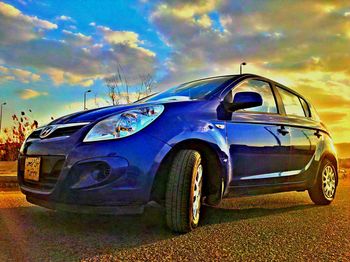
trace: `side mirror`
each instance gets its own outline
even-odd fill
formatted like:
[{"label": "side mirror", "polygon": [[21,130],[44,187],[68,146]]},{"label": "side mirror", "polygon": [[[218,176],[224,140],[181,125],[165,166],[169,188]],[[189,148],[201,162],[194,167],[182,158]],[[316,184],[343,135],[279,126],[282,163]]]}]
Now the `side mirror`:
[{"label": "side mirror", "polygon": [[242,109],[250,108],[254,107],[261,106],[263,102],[262,98],[260,94],[255,92],[239,92],[235,94],[235,95],[232,103],[226,103],[224,108],[228,111],[233,112]]}]

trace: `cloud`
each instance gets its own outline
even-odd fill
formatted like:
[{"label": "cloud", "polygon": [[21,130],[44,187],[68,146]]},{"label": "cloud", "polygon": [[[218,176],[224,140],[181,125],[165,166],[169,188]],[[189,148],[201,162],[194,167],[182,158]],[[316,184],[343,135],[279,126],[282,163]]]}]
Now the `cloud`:
[{"label": "cloud", "polygon": [[210,18],[207,14],[205,14],[201,16],[197,19],[194,21],[197,23],[201,26],[205,28],[210,28],[212,26],[212,22]]},{"label": "cloud", "polygon": [[10,17],[17,17],[22,13],[19,10],[12,6],[8,4],[1,2],[0,3],[0,12],[4,15]]},{"label": "cloud", "polygon": [[40,80],[40,75],[32,73],[32,72],[21,69],[12,69],[12,74],[20,81],[24,83],[26,83],[38,81]]},{"label": "cloud", "polygon": [[347,78],[335,77],[334,74],[318,73],[313,74],[309,73],[307,76],[300,74],[295,75],[291,74],[292,78],[296,79],[291,85],[294,89],[300,93],[313,103],[319,111],[323,110],[327,112],[331,109],[336,110],[343,108],[346,113],[350,114],[350,99],[348,95],[345,94],[349,93],[348,87],[350,83]]},{"label": "cloud", "polygon": [[3,81],[14,81],[15,79],[15,77],[14,76],[6,75],[1,75],[0,73],[0,83]]},{"label": "cloud", "polygon": [[46,92],[39,92],[32,89],[25,89],[18,92],[18,93],[21,98],[25,100],[26,100],[32,99],[40,96],[46,96],[49,94]]},{"label": "cloud", "polygon": [[[118,66],[122,66],[127,77],[135,77],[141,72],[147,72],[152,73],[155,69],[155,53],[143,46],[144,44],[137,33],[130,31],[115,31],[106,27],[97,27],[92,24],[95,30],[89,36],[79,32],[74,32],[67,30],[62,30],[61,38],[57,39],[50,37],[46,37],[46,31],[57,28],[57,25],[45,20],[23,14],[17,9],[10,5],[1,3],[0,8],[0,19],[2,23],[0,30],[0,61],[7,65],[17,68],[21,67],[32,68],[37,72],[41,74],[47,74],[52,80],[55,85],[69,84],[70,85],[78,85],[86,87],[93,85],[94,81],[114,72]],[[38,79],[36,75],[31,75],[33,82]],[[66,20],[69,18],[60,16],[60,19]],[[18,75],[24,72],[17,72]]]},{"label": "cloud", "polygon": [[[156,0],[145,2],[145,15],[149,10],[149,30],[155,31],[163,44],[152,47],[145,35],[127,28],[116,28],[99,25],[92,21],[87,31],[82,31],[77,23],[72,23],[74,19],[64,15],[51,19],[42,19],[35,16],[25,14],[10,4],[0,2],[0,81],[19,81],[23,83],[51,79],[53,85],[92,86],[121,67],[129,79],[136,79],[141,72],[153,73],[157,69],[161,69],[161,85],[166,86],[204,76],[237,73],[241,62],[246,60],[245,72],[251,72],[263,75],[281,82],[305,95],[315,105],[326,122],[342,137],[337,127],[350,123],[350,90],[350,57],[349,48],[350,34],[349,5],[348,1],[304,1],[302,5],[296,1],[288,0],[282,4],[277,1],[239,0],[235,1],[223,0],[193,0],[168,0],[160,1]],[[53,21],[63,27],[59,29]]]},{"label": "cloud", "polygon": [[49,68],[44,71],[51,77],[51,78],[55,85],[59,86],[60,85],[64,83],[67,83],[71,85],[78,85],[86,87],[93,85],[94,81],[93,79],[88,79],[87,80],[88,76],[74,74],[58,69],[53,68]]},{"label": "cloud", "polygon": [[0,66],[0,73],[7,74],[9,70],[9,69],[3,66]]},{"label": "cloud", "polygon": [[0,79],[8,81],[19,81],[26,84],[31,82],[35,82],[40,80],[41,78],[41,76],[39,75],[23,69],[17,68],[10,68],[2,66],[0,66]]},{"label": "cloud", "polygon": [[[150,50],[140,46],[144,42],[139,39],[139,35],[136,33],[132,31],[115,31],[109,28],[110,27],[100,26],[96,26],[97,29],[102,33],[104,40],[108,43],[112,45],[124,45],[137,50],[143,53],[148,56],[153,57],[157,56],[156,55],[153,51]],[[97,25],[94,23],[90,23],[90,25]]]},{"label": "cloud", "polygon": [[62,15],[57,17],[56,16],[56,20],[60,21],[71,22],[75,22],[75,21],[72,17],[68,16]]},{"label": "cloud", "polygon": [[[239,64],[243,61],[248,62],[245,71],[263,75],[281,82],[298,91],[312,102],[317,108],[325,122],[334,129],[334,125],[347,125],[350,120],[350,80],[350,55],[349,51],[350,29],[350,22],[348,14],[349,6],[348,1],[334,1],[330,2],[304,1],[302,5],[296,1],[284,1],[282,5],[274,1],[243,0],[233,1],[228,0],[204,2],[174,1],[170,0],[156,4],[149,17],[164,43],[169,44],[171,50],[170,55],[164,63],[164,68],[168,71],[160,82],[162,86],[168,86],[172,84],[211,75],[234,74],[238,72]],[[336,130],[339,140],[344,139],[344,134]],[[333,118],[329,112],[334,111]]]},{"label": "cloud", "polygon": [[104,32],[104,37],[107,42],[114,44],[127,44],[127,45],[135,47],[140,41],[138,38],[138,34],[134,33],[136,32],[128,31],[112,31],[110,28],[106,27],[99,26],[98,28]]},{"label": "cloud", "polygon": [[326,111],[320,111],[319,114],[322,120],[328,123],[332,123],[333,125],[340,122],[346,118],[347,117],[347,113],[342,112]]},{"label": "cloud", "polygon": [[0,28],[1,42],[7,44],[15,43],[29,40],[34,39],[42,34],[42,31],[49,30],[57,29],[57,25],[46,20],[39,19],[35,16],[30,16],[22,14],[21,11],[10,5],[0,1],[0,18],[1,24]]},{"label": "cloud", "polygon": [[214,10],[218,5],[220,1],[216,0],[209,0],[205,1],[201,0],[189,1],[173,1],[162,1],[157,7],[156,11],[152,15],[153,17],[162,16],[175,16],[182,19],[192,19],[196,15],[202,15]]},{"label": "cloud", "polygon": [[66,30],[62,30],[62,32],[64,35],[63,40],[68,42],[73,45],[83,46],[90,45],[91,45],[92,41],[92,37],[91,36],[87,36],[81,33],[74,33],[70,31]]},{"label": "cloud", "polygon": [[18,0],[16,1],[22,5],[27,5],[27,2],[23,0]]},{"label": "cloud", "polygon": [[[23,43],[4,48],[0,47],[0,55],[7,63],[19,66],[20,65],[30,66],[42,72],[47,72],[52,78],[56,84],[61,84],[65,83],[72,84],[77,84],[82,81],[76,81],[76,79],[94,79],[101,78],[105,75],[114,72],[118,65],[122,65],[128,75],[132,76],[136,76],[141,72],[153,72],[154,68],[154,58],[137,49],[129,47],[128,45],[113,45],[107,49],[102,45],[94,45],[83,48],[81,46],[53,40],[42,39]],[[64,77],[59,76],[64,74]]]},{"label": "cloud", "polygon": [[[345,72],[350,75],[350,55],[348,51],[349,40],[347,36],[350,31],[350,22],[341,12],[346,6],[345,2],[339,1],[331,5],[308,1],[301,5],[294,1],[285,1],[282,7],[273,1],[232,1],[184,3],[169,1],[165,4],[159,4],[149,17],[167,43],[171,43],[173,50],[171,59],[175,68],[168,74],[174,78],[174,72],[178,72],[176,78],[181,74],[190,75],[200,72],[204,74],[215,72],[214,67],[224,69],[233,64],[238,64],[242,61],[253,63],[266,70],[283,71],[306,71]],[[210,16],[214,11],[219,18],[214,22]],[[298,20],[298,27],[294,22]]]}]

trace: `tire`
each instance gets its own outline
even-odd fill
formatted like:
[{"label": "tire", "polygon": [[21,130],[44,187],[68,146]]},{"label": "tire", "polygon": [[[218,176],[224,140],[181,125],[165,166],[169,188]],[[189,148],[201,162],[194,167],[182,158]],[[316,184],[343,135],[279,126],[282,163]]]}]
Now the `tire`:
[{"label": "tire", "polygon": [[310,197],[313,202],[318,205],[329,205],[333,200],[335,196],[338,179],[336,168],[335,168],[333,163],[327,159],[322,161],[322,162],[317,175],[316,182],[308,191]]},{"label": "tire", "polygon": [[172,165],[171,166],[167,185],[165,203],[166,221],[169,228],[174,232],[183,233],[189,232],[198,226],[202,194],[203,169],[201,157],[198,151],[186,149],[178,152],[173,159]]}]

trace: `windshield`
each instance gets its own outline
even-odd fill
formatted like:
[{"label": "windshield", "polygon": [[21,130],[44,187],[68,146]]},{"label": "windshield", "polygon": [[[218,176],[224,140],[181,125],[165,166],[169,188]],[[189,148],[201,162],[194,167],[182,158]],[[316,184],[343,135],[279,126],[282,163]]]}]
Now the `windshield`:
[{"label": "windshield", "polygon": [[214,92],[219,87],[227,81],[233,77],[231,76],[227,76],[223,77],[218,77],[207,79],[199,80],[183,84],[180,85],[150,96],[145,98],[136,102],[163,101],[172,101],[170,100],[179,101],[202,99]]}]

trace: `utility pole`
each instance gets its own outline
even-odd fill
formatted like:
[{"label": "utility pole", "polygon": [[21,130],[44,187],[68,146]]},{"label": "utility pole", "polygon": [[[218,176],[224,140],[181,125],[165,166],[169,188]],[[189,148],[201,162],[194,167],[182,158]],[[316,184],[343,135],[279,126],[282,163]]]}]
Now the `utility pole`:
[{"label": "utility pole", "polygon": [[7,104],[8,103],[4,102],[2,104],[1,102],[0,109],[0,134],[2,130],[2,122],[3,110],[3,106]]},{"label": "utility pole", "polygon": [[91,90],[88,90],[84,92],[84,110],[87,110],[86,105],[86,94],[91,92]]},{"label": "utility pole", "polygon": [[242,74],[242,70],[243,66],[247,65],[246,64],[246,62],[242,62],[240,65],[240,74]]}]

